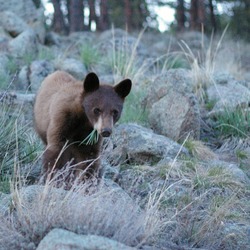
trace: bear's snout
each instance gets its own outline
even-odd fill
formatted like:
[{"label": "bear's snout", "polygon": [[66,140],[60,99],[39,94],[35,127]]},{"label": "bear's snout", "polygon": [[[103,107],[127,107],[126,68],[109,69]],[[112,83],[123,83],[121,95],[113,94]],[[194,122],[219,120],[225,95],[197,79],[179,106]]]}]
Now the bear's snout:
[{"label": "bear's snout", "polygon": [[110,128],[103,128],[101,131],[101,136],[104,137],[109,137],[111,135],[112,131],[112,129]]}]

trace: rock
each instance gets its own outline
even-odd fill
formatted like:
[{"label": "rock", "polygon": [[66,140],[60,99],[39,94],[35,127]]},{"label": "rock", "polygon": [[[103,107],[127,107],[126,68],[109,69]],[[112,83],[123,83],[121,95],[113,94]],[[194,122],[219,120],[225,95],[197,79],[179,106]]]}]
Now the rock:
[{"label": "rock", "polygon": [[221,72],[223,73],[218,73],[214,74],[213,79],[216,84],[224,85],[231,81],[234,81],[235,80],[233,76],[226,73],[225,73]]},{"label": "rock", "polygon": [[224,112],[227,108],[227,110],[232,110],[238,107],[248,107],[250,100],[250,90],[246,87],[241,84],[237,81],[229,76],[225,75],[220,75],[214,78],[216,84],[210,86],[207,90],[207,96],[209,101],[214,101],[216,102],[213,108],[209,114],[211,116]]},{"label": "rock", "polygon": [[30,66],[30,74],[29,79],[30,85],[28,86],[32,89],[31,90],[36,92],[39,88],[41,84],[45,77],[54,72],[54,67],[52,63],[48,61],[44,60],[39,60],[41,61],[33,61],[31,65]]},{"label": "rock", "polygon": [[57,33],[50,31],[52,32],[47,32],[45,38],[45,44],[49,46],[55,45],[58,46],[60,45],[60,35],[57,34]]},{"label": "rock", "polygon": [[178,144],[170,139],[161,135],[157,135],[151,130],[135,124],[121,124],[114,130],[111,141],[107,148],[107,157],[111,164],[112,165],[122,164],[127,161],[131,163],[139,164],[148,163],[156,163],[166,157],[175,158],[178,154],[179,150],[181,154],[188,154],[187,150],[183,148]]},{"label": "rock", "polygon": [[8,73],[8,69],[9,59],[5,54],[0,54],[0,65],[1,65],[0,69],[1,81],[4,81],[2,80],[4,75],[7,77]]},{"label": "rock", "polygon": [[220,244],[219,249],[226,249],[230,250],[239,249],[249,249],[250,247],[250,240],[249,242],[250,236],[250,228],[249,223],[245,222],[245,223],[226,222],[228,223],[223,224],[223,229],[222,233],[224,237],[223,238]]},{"label": "rock", "polygon": [[109,53],[113,51],[113,50],[117,51],[118,58],[122,55],[126,57],[130,57],[133,52],[135,54],[132,56],[140,55],[138,56],[143,56],[148,55],[148,54],[147,50],[142,42],[138,42],[139,37],[138,39],[132,36],[124,30],[120,29],[113,29],[109,30],[103,31],[99,38],[100,43],[99,44],[99,48],[101,53],[107,56],[107,53]]},{"label": "rock", "polygon": [[0,13],[1,18],[0,21],[0,26],[2,26],[6,32],[7,31],[12,37],[16,37],[17,36],[29,28],[29,26],[20,18],[17,15],[10,11],[4,11]]},{"label": "rock", "polygon": [[45,43],[46,31],[45,24],[44,26],[44,21],[42,20],[34,22],[31,24],[30,25],[30,26],[32,29],[36,34],[40,43],[43,44]]},{"label": "rock", "polygon": [[43,12],[43,8],[37,9],[35,6],[33,1],[31,0],[12,0],[10,1],[0,0],[0,12],[4,11],[8,11],[10,10],[15,14],[24,20],[29,23],[35,22],[37,20],[43,20],[43,16],[42,18]]},{"label": "rock", "polygon": [[180,139],[184,140],[187,135],[191,135],[191,137],[195,139],[199,139],[200,135],[200,113],[197,98],[192,94],[183,94],[173,89],[168,91],[168,94],[155,103],[149,111],[149,122],[154,131],[158,133],[166,136],[176,141]]},{"label": "rock", "polygon": [[234,177],[231,178],[238,182],[242,184],[246,184],[249,185],[250,183],[250,181],[246,174],[245,174],[243,170],[241,170],[238,164],[234,163],[225,162],[220,160],[210,160],[208,163],[208,168],[220,167],[226,170]]},{"label": "rock", "polygon": [[149,108],[151,108],[154,103],[158,101],[163,97],[168,94],[169,90],[174,89],[184,94],[185,93],[192,93],[193,87],[192,83],[191,72],[190,70],[182,69],[172,69],[167,71],[167,72],[156,77],[152,83],[151,82],[151,87],[149,88],[148,93],[144,101],[144,104]]},{"label": "rock", "polygon": [[[34,228],[39,235],[44,237],[47,232],[55,227],[62,228],[66,228],[71,231],[80,234],[94,234],[104,236],[123,243],[130,246],[134,246],[146,237],[152,235],[153,231],[147,231],[151,219],[157,219],[158,214],[149,214],[140,208],[138,204],[122,189],[117,184],[112,181],[100,181],[98,186],[93,181],[75,184],[73,188],[67,191],[62,188],[53,187],[59,183],[56,181],[50,181],[50,184],[46,183],[45,186],[36,185],[24,187],[18,192],[19,202],[14,203],[17,208],[23,209],[28,213],[33,215],[33,224],[40,223],[42,227]],[[48,207],[50,208],[48,212],[44,212]],[[154,228],[154,234],[159,228]]]},{"label": "rock", "polygon": [[194,87],[190,70],[180,69],[172,69],[157,77],[156,77],[148,91],[148,94],[143,101],[143,105],[149,109],[149,122],[153,130],[174,140],[177,140],[189,133],[196,139],[199,139],[200,135],[200,113],[197,99],[192,93]]},{"label": "rock", "polygon": [[44,60],[40,60],[38,61],[33,61],[30,66],[24,66],[19,73],[18,77],[20,88],[20,89],[25,90],[29,90],[33,92],[37,92],[44,78],[55,71],[53,64],[51,62]]},{"label": "rock", "polygon": [[0,26],[0,52],[6,52],[8,49],[8,43],[11,39],[10,35]]},{"label": "rock", "polygon": [[110,29],[105,31],[100,34],[99,39],[101,41],[108,40],[112,40],[112,38],[117,37],[126,37],[130,35],[126,31],[122,29],[117,28],[115,29]]},{"label": "rock", "polygon": [[148,91],[148,94],[142,103],[149,109],[149,122],[153,130],[174,140],[178,140],[189,133],[191,133],[192,137],[199,140],[200,134],[200,113],[197,98],[192,93],[194,86],[191,76],[191,71],[183,69],[173,69],[168,71],[164,74],[156,77]]},{"label": "rock", "polygon": [[14,57],[26,58],[31,57],[31,58],[35,58],[38,52],[38,40],[36,34],[33,30],[30,29],[23,32],[15,38],[10,41],[8,45],[9,50]]},{"label": "rock", "polygon": [[[157,57],[161,57],[164,55],[166,55],[167,56],[163,58],[164,61],[167,57],[168,59],[169,53],[170,53],[174,51],[179,51],[180,49],[180,47],[176,38],[176,37],[166,33],[157,36],[156,35],[152,42],[147,44],[150,48],[152,55],[156,55]],[[146,34],[144,34],[143,38],[148,35]],[[174,58],[176,58],[176,55],[174,55]],[[149,34],[148,34],[149,36],[151,35]]]},{"label": "rock", "polygon": [[101,83],[103,84],[114,85],[115,83],[115,76],[111,74],[107,74],[105,75],[101,74],[99,78]]},{"label": "rock", "polygon": [[69,250],[73,249],[82,250],[107,250],[105,249],[114,250],[131,250],[136,248],[129,247],[125,245],[110,239],[101,236],[93,235],[79,235],[69,231],[55,228],[46,235],[40,243],[37,248],[37,250]]},{"label": "rock", "polygon": [[69,73],[75,77],[75,78],[79,80],[83,80],[85,76],[87,73],[87,71],[85,67],[82,62],[73,58],[66,58],[64,59],[62,58],[58,60],[54,63],[56,69],[59,70],[65,71]]}]

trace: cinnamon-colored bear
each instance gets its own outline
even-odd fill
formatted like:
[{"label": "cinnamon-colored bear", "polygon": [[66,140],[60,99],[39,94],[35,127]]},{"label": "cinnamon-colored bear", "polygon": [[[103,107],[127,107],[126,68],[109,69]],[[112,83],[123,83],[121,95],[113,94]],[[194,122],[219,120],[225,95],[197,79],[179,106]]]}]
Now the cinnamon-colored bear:
[{"label": "cinnamon-colored bear", "polygon": [[[132,85],[131,80],[125,79],[115,86],[103,85],[99,85],[99,79],[95,73],[89,73],[83,82],[77,81],[74,77],[67,73],[62,71],[57,71],[45,78],[37,95],[34,107],[34,116],[35,128],[38,134],[46,145],[43,161],[44,173],[49,174],[66,166],[72,169],[71,173],[76,177],[80,175],[88,176],[98,173],[100,164],[98,158],[102,141],[102,137],[107,137],[111,135],[113,126],[118,120],[121,114],[125,97],[129,94]],[[86,142],[86,138],[95,128],[99,136],[98,140],[92,144]]]}]

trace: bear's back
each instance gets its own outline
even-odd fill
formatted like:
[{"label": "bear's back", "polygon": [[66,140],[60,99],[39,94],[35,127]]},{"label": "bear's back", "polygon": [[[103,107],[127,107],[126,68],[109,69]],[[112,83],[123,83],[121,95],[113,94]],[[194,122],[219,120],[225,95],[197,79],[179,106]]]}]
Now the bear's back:
[{"label": "bear's back", "polygon": [[72,105],[76,98],[76,96],[80,94],[83,88],[81,83],[79,82],[73,77],[67,73],[62,71],[57,71],[46,77],[42,83],[37,95],[34,108],[35,127],[38,133],[46,144],[46,132],[48,128],[51,118],[55,113],[59,113],[65,109],[65,108],[69,108],[69,105]]}]

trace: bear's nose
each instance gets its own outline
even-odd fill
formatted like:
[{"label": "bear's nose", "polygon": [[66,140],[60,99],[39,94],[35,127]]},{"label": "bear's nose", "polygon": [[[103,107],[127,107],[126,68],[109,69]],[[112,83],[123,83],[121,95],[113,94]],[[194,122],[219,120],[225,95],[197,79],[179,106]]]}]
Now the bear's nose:
[{"label": "bear's nose", "polygon": [[109,137],[111,135],[112,131],[110,128],[105,128],[101,130],[101,133],[102,137]]}]

